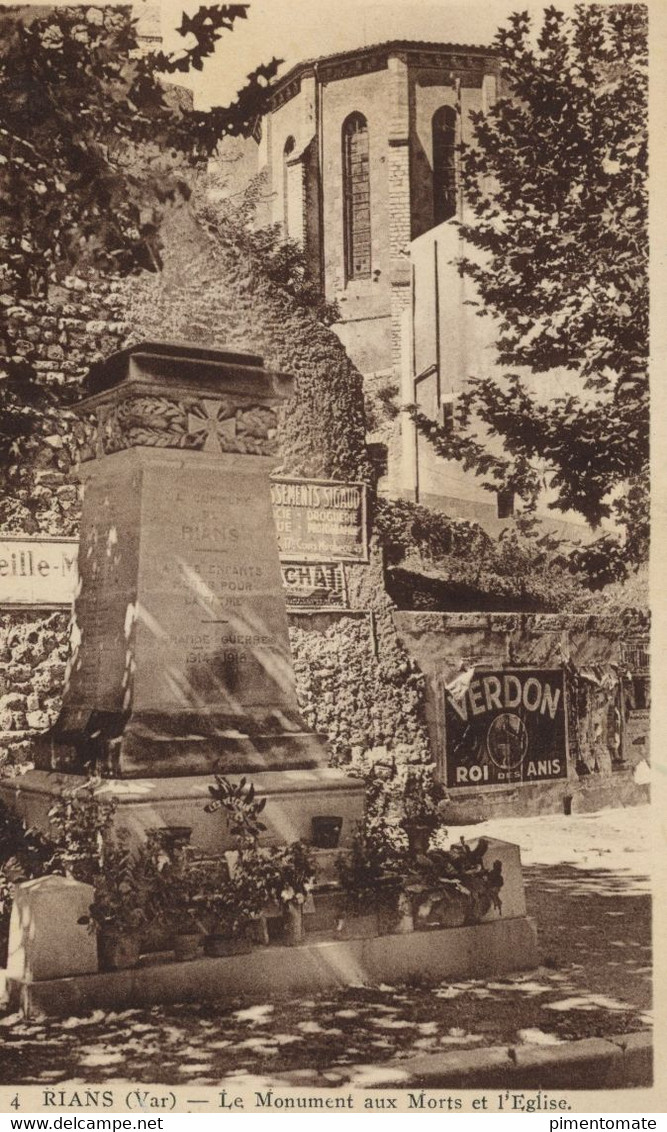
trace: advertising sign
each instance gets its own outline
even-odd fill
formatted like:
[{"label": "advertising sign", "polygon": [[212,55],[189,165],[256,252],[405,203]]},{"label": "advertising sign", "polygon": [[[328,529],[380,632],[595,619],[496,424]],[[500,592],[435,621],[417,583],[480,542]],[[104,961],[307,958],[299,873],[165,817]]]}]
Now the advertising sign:
[{"label": "advertising sign", "polygon": [[567,777],[564,674],[561,669],[498,669],[476,668],[446,687],[444,708],[447,781],[449,788],[549,781]]},{"label": "advertising sign", "polygon": [[321,561],[332,560],[358,562],[368,562],[366,510],[366,485],[361,483],[289,479],[274,477],[270,488],[280,554],[285,561]]},{"label": "advertising sign", "polygon": [[42,538],[6,536],[0,539],[0,607],[31,606],[68,606],[72,603],[78,578],[77,571],[78,539]]},{"label": "advertising sign", "polygon": [[287,606],[291,610],[331,610],[348,608],[344,569],[342,563],[292,563],[282,562],[281,569]]}]

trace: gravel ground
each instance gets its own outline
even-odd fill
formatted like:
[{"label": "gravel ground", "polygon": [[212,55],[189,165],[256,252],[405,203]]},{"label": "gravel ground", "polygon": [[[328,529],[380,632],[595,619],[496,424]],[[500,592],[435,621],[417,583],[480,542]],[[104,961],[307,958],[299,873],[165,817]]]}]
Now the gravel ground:
[{"label": "gravel ground", "polygon": [[491,822],[452,833],[479,836],[482,832],[521,843],[529,914],[537,920],[542,966],[535,972],[494,980],[473,980],[429,986],[414,980],[410,985],[350,988],[318,997],[249,1006],[227,1002],[169,1006],[27,1023],[14,1014],[0,1019],[0,1083],[52,1085],[60,1081],[101,1084],[122,1081],[169,1084],[269,1083],[368,1084],[385,1061],[409,1057],[419,1052],[519,1043],[554,1044],[579,1038],[622,1033],[649,1027],[651,998],[648,818],[645,806],[570,817],[559,815]]}]

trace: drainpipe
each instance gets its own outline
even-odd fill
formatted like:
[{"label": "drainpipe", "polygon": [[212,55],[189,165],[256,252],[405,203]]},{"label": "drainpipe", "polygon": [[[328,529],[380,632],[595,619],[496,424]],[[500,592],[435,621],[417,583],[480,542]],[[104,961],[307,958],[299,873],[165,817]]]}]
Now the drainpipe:
[{"label": "drainpipe", "polygon": [[320,286],[323,298],[326,290],[325,265],[324,238],[324,210],[323,187],[324,163],[323,114],[318,62],[314,66],[315,88],[315,112],[317,135],[317,159],[318,163],[317,178],[318,222],[318,245]]}]

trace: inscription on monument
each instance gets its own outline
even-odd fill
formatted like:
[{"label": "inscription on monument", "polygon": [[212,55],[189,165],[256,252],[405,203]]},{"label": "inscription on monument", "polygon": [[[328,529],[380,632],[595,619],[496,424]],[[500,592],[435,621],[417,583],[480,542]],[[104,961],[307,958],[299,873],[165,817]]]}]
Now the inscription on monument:
[{"label": "inscription on monument", "polygon": [[[183,469],[176,492],[166,498],[158,472],[144,472],[144,511],[152,517],[143,537],[143,604],[137,611],[138,644],[155,658],[137,674],[135,692],[144,707],[158,708],[175,697],[188,706],[207,704],[231,711],[243,704],[284,701],[286,684],[284,677],[290,663],[286,617],[278,562],[266,534],[274,526],[268,494],[259,490],[256,473],[206,471]],[[248,548],[248,515],[258,536]],[[202,478],[210,482],[202,489]]]}]

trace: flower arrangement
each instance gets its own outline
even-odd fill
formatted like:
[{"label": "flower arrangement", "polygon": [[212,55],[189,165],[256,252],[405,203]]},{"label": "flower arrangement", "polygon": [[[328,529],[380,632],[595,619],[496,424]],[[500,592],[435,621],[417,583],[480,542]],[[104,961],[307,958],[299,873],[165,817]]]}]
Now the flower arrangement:
[{"label": "flower arrangement", "polygon": [[233,783],[222,775],[215,775],[215,784],[208,788],[212,800],[204,807],[207,814],[223,809],[228,829],[233,839],[239,846],[256,845],[261,834],[266,831],[266,827],[259,817],[266,805],[266,798],[257,799],[254,786],[244,777],[237,783]]},{"label": "flower arrangement", "polygon": [[190,857],[173,856],[152,845],[149,838],[149,851],[153,864],[154,891],[153,898],[155,908],[159,911],[160,922],[177,936],[192,933],[204,933],[203,925],[208,907],[207,893],[210,883],[210,864]]},{"label": "flower arrangement", "polygon": [[377,820],[358,824],[352,839],[350,850],[337,858],[336,869],[341,887],[345,894],[346,911],[352,915],[359,915],[383,907],[393,898],[400,883],[402,858],[389,838],[385,836],[387,831],[385,825]]},{"label": "flower arrangement", "polygon": [[259,817],[265,807],[266,799],[257,800],[253,784],[242,778],[237,784],[219,775],[215,775],[215,785],[208,788],[213,800],[204,807],[208,814],[224,809],[229,830],[238,846],[238,854],[229,878],[231,884],[236,887],[242,900],[248,899],[254,909],[262,893],[265,904],[274,901],[280,905],[304,903],[315,882],[315,866],[310,850],[303,842],[297,841],[285,846],[259,847],[258,842],[266,827]]},{"label": "flower arrangement", "polygon": [[205,909],[205,919],[210,933],[231,938],[244,937],[251,925],[259,919],[268,899],[263,874],[257,866],[256,853],[244,855],[240,854],[233,865],[223,859],[206,862],[203,878],[203,901]]},{"label": "flower arrangement", "polygon": [[293,904],[303,905],[315,884],[315,864],[310,849],[302,841],[296,841],[284,846],[274,847],[259,851],[260,866],[264,872],[267,893],[269,898],[274,900],[281,906]]}]

